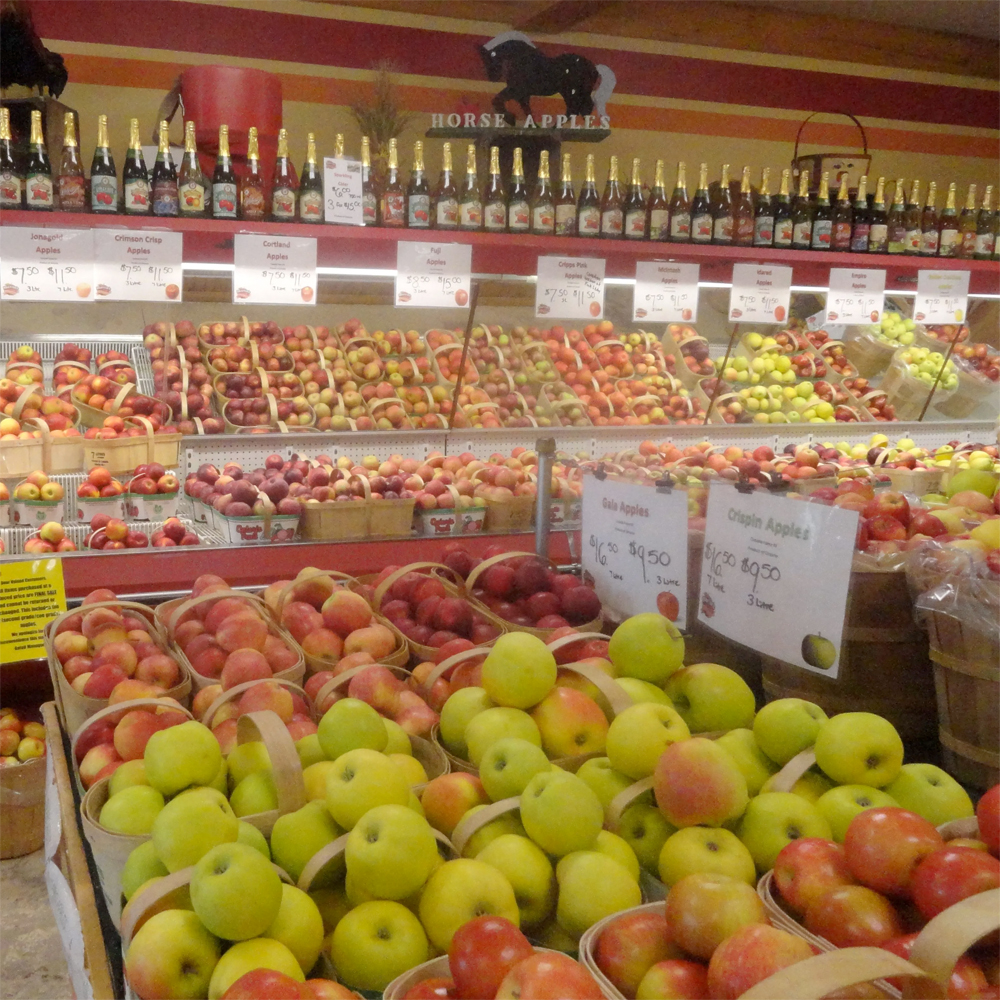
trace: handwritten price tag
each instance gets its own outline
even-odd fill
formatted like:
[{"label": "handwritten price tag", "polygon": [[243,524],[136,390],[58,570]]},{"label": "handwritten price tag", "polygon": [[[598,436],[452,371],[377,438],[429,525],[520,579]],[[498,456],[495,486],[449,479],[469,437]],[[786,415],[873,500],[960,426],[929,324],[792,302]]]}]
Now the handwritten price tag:
[{"label": "handwritten price tag", "polygon": [[776,324],[784,323],[789,316],[790,287],[793,270],[788,267],[747,264],[734,264],[733,269],[733,282],[731,290],[729,316],[729,322]]},{"label": "handwritten price tag", "polygon": [[183,235],[179,233],[132,230],[94,229],[94,270],[95,292],[98,299],[139,301],[182,301],[182,279]]},{"label": "handwritten price tag", "polygon": [[582,510],[583,567],[594,578],[596,592],[606,606],[623,616],[658,611],[674,619],[679,628],[685,628],[687,596],[687,499],[685,491],[660,492],[656,488],[609,478],[602,480],[587,475],[584,483]]},{"label": "handwritten price tag", "polygon": [[603,317],[604,295],[605,261],[598,258],[583,258],[549,257],[538,257],[535,308],[535,317],[555,317],[569,319],[595,320]]},{"label": "handwritten price tag", "polygon": [[918,275],[917,291],[914,304],[914,319],[919,322],[930,324],[951,324],[963,322],[967,315],[967,304],[970,276],[968,271],[950,271],[919,270]]},{"label": "handwritten price tag", "polygon": [[324,161],[324,203],[325,223],[363,226],[362,195],[362,170],[360,161],[347,159],[326,157]]},{"label": "handwritten price tag", "polygon": [[697,321],[699,265],[649,261],[636,264],[636,279],[633,302],[633,320],[637,321],[642,319],[665,322],[692,322]]},{"label": "handwritten price tag", "polygon": [[857,524],[856,512],[759,493],[743,494],[730,485],[711,484],[708,506],[698,614],[698,620],[725,636],[784,661],[833,679],[838,676],[840,651]]},{"label": "handwritten price tag", "polygon": [[317,271],[317,243],[316,238],[239,234],[234,237],[234,255],[235,269],[233,285],[233,303],[250,304],[263,303],[309,305],[316,305]]},{"label": "handwritten price tag", "polygon": [[468,306],[470,296],[471,246],[464,244],[435,244],[401,241],[397,245],[397,273],[395,285],[395,306],[454,308]]},{"label": "handwritten price tag", "polygon": [[830,273],[826,307],[826,322],[842,325],[866,325],[880,322],[883,309],[886,272],[882,270],[861,270],[845,268],[831,268]]},{"label": "handwritten price tag", "polygon": [[34,229],[22,227],[5,226],[0,231],[0,279],[3,301],[93,301],[94,271],[93,265],[94,251],[92,230]]}]

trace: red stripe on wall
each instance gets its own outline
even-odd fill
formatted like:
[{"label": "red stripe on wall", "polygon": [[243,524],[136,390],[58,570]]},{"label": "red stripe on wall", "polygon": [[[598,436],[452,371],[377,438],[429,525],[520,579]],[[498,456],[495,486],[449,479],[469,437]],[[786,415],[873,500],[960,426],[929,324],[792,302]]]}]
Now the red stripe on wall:
[{"label": "red stripe on wall", "polygon": [[[157,48],[366,69],[379,59],[389,59],[405,73],[483,80],[484,72],[477,50],[485,37],[423,29],[306,17],[261,10],[228,8],[166,0],[63,0],[32,4],[36,28],[43,38]],[[1000,121],[1000,93],[964,88],[622,51],[545,45],[548,55],[577,50],[595,62],[610,65],[617,76],[619,92],[637,95],[824,112],[850,111],[857,116],[992,128]]]}]

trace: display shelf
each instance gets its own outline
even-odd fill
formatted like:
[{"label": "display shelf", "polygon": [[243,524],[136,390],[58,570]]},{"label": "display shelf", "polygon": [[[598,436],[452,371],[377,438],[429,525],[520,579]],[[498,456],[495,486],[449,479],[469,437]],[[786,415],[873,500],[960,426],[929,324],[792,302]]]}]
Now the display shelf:
[{"label": "display shelf", "polygon": [[187,264],[233,264],[233,236],[245,232],[269,235],[306,236],[317,238],[317,263],[320,268],[395,269],[397,241],[442,241],[472,245],[472,271],[478,274],[534,276],[539,254],[605,257],[607,277],[633,278],[637,261],[660,259],[700,263],[702,282],[731,282],[733,263],[756,263],[792,266],[795,285],[827,287],[830,267],[878,268],[886,271],[886,291],[914,291],[918,269],[969,270],[971,294],[1000,294],[1000,262],[988,261],[730,247],[670,243],[452,231],[448,232],[299,224],[257,223],[203,219],[175,219],[118,215],[98,220],[89,213],[43,213],[10,209],[0,214],[0,224],[45,228],[99,228],[165,230],[184,233],[184,259]]}]

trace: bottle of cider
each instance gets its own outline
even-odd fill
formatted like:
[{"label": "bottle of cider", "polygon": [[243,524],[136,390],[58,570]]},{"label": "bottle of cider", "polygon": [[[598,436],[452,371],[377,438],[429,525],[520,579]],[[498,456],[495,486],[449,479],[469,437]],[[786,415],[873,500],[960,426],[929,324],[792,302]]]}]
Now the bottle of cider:
[{"label": "bottle of cider", "polygon": [[657,241],[666,241],[669,236],[669,202],[665,194],[664,161],[658,158],[655,163],[653,185],[647,205],[646,230],[649,239]]},{"label": "bottle of cider", "polygon": [[998,227],[998,212],[992,208],[993,185],[987,185],[977,223],[977,231],[975,247],[975,259],[982,260],[990,260],[996,253],[996,247]]},{"label": "bottle of cider", "polygon": [[931,181],[929,185],[927,198],[921,218],[921,240],[919,252],[921,256],[936,256],[938,248],[939,221],[935,205],[936,193],[936,182]]},{"label": "bottle of cider", "polygon": [[324,197],[322,176],[318,168],[315,137],[314,133],[307,133],[307,148],[306,157],[299,183],[299,218],[302,223],[322,223],[324,216]]},{"label": "bottle of cider", "polygon": [[248,131],[248,147],[245,177],[240,187],[240,215],[242,219],[250,221],[263,221],[266,216],[266,206],[264,182],[260,168],[260,161],[258,131],[256,127],[250,127]]},{"label": "bottle of cider", "polygon": [[371,174],[370,142],[368,136],[363,136],[361,143],[362,205],[362,217],[363,225],[368,227],[377,226],[378,222],[378,202],[375,192]]},{"label": "bottle of cider", "polygon": [[582,188],[577,206],[577,236],[599,236],[601,229],[601,217],[600,200],[596,186],[594,158],[594,154],[587,154],[584,184]]},{"label": "bottle of cider", "polygon": [[640,240],[647,238],[646,221],[647,211],[646,200],[643,194],[639,158],[633,158],[631,178],[624,204],[624,234],[627,239]]},{"label": "bottle of cider", "polygon": [[836,202],[833,209],[831,245],[834,251],[845,252],[850,251],[852,234],[853,214],[847,183],[847,175],[842,174]]},{"label": "bottle of cider", "polygon": [[521,147],[516,147],[513,152],[513,161],[511,177],[511,187],[507,207],[507,227],[510,232],[528,232],[531,226],[531,216],[528,191],[525,181]]},{"label": "bottle of cider", "polygon": [[779,191],[774,208],[774,237],[773,246],[782,248],[791,248],[793,239],[793,209],[790,192],[791,174],[790,168],[785,168],[782,172]]},{"label": "bottle of cider", "polygon": [[811,250],[830,250],[832,238],[832,224],[833,212],[829,196],[829,171],[822,171],[818,194],[813,213],[813,221],[811,237]]},{"label": "bottle of cider", "polygon": [[150,189],[148,173],[144,162],[139,134],[139,120],[133,117],[130,121],[130,133],[129,146],[123,170],[124,210],[127,215],[148,215],[150,208]]},{"label": "bottle of cider", "polygon": [[500,170],[499,147],[493,145],[490,149],[490,158],[489,177],[483,200],[483,225],[485,230],[492,232],[505,232],[507,227],[507,206],[506,195]]},{"label": "bottle of cider", "polygon": [[437,189],[434,196],[434,221],[436,229],[457,229],[459,221],[458,190],[454,180],[451,142],[446,142],[443,147],[442,160],[442,167]]},{"label": "bottle of cider", "polygon": [[733,209],[733,244],[739,246],[752,246],[754,239],[754,205],[749,174],[750,166],[744,166],[741,178],[740,192]]},{"label": "bottle of cider", "polygon": [[708,163],[700,163],[698,186],[691,205],[691,241],[696,243],[707,244],[712,242],[713,226],[713,218],[708,186]]},{"label": "bottle of cider", "polygon": [[764,167],[762,173],[760,190],[756,203],[754,214],[753,246],[768,247],[773,246],[775,221],[775,205],[769,190],[770,174],[770,168]]},{"label": "bottle of cider", "polygon": [[810,249],[812,244],[812,233],[813,211],[809,190],[809,174],[805,171],[801,171],[799,179],[799,189],[792,216],[793,226],[792,248],[797,249]]},{"label": "bottle of cider", "polygon": [[733,241],[734,225],[734,208],[730,190],[729,175],[729,164],[723,164],[719,187],[719,195],[713,211],[713,237],[712,242],[719,245],[731,245]]},{"label": "bottle of cider", "polygon": [[[22,208],[23,179],[14,158],[10,124],[9,109],[3,106],[0,110],[0,208],[17,209]],[[116,210],[114,205],[112,211]]]},{"label": "bottle of cider", "polygon": [[47,153],[41,117],[41,112],[32,110],[31,117],[30,149],[25,171],[25,207],[30,210],[45,211],[52,211],[54,207],[54,188],[50,161]]},{"label": "bottle of cider", "polygon": [[210,195],[207,178],[201,169],[197,153],[196,138],[196,126],[194,121],[188,120],[185,124],[185,146],[178,179],[178,191],[179,213],[182,217],[197,218],[206,216]]},{"label": "bottle of cider", "polygon": [[406,224],[406,197],[399,174],[397,140],[393,138],[389,141],[388,164],[388,173],[385,187],[381,199],[381,226],[395,228],[403,228]]},{"label": "bottle of cider", "polygon": [[905,231],[904,246],[904,253],[908,255],[919,255],[922,233],[922,227],[921,223],[922,211],[920,200],[920,180],[914,180],[911,188],[904,215],[904,227]]},{"label": "bottle of cider", "polygon": [[976,184],[969,184],[966,203],[959,219],[959,239],[956,256],[966,259],[973,259],[975,254],[975,248],[978,219],[978,212],[976,206]]},{"label": "bottle of cider", "polygon": [[431,217],[430,212],[430,188],[426,175],[423,157],[423,142],[418,140],[414,144],[413,161],[410,178],[407,190],[407,227],[417,229],[426,229],[430,228]]},{"label": "bottle of cider", "polygon": [[335,136],[334,153],[334,158],[343,159],[345,154],[344,134],[338,132]]},{"label": "bottle of cider", "polygon": [[539,168],[535,187],[531,200],[531,233],[542,235],[553,235],[555,228],[555,207],[549,175],[549,153],[546,149],[540,152]]},{"label": "bottle of cider", "polygon": [[86,207],[86,182],[76,135],[75,115],[72,111],[64,114],[64,138],[58,180],[58,199],[60,211],[84,211]]},{"label": "bottle of cider", "polygon": [[862,253],[868,252],[871,220],[867,200],[867,175],[862,175],[860,179],[853,208],[852,230],[850,248],[851,252]]},{"label": "bottle of cider", "polygon": [[684,161],[679,161],[677,169],[677,176],[675,186],[669,204],[669,240],[676,242],[688,242],[691,238],[691,225],[692,221],[691,204],[686,187],[686,167]]},{"label": "bottle of cider", "polygon": [[555,200],[555,231],[558,236],[576,236],[576,198],[573,184],[571,159],[570,154],[566,153],[562,157],[562,163],[560,187],[558,194]]},{"label": "bottle of cider", "polygon": [[868,252],[880,254],[886,252],[888,239],[888,217],[885,204],[885,177],[879,177],[877,181],[876,190],[873,203],[869,213],[870,223]]},{"label": "bottle of cider", "polygon": [[904,199],[904,178],[897,179],[893,198],[887,222],[887,252],[891,254],[904,254],[906,247],[905,204]]},{"label": "bottle of cider", "polygon": [[297,175],[289,156],[287,130],[283,128],[278,132],[278,139],[275,172],[272,193],[271,218],[277,222],[292,222],[296,216],[298,185]]},{"label": "bottle of cider", "polygon": [[939,230],[938,249],[938,255],[942,257],[956,257],[959,235],[956,201],[957,186],[953,181],[949,186],[946,198],[946,204],[941,214]]},{"label": "bottle of cider", "polygon": [[624,198],[619,181],[617,156],[610,156],[608,177],[600,206],[600,237],[616,239],[623,237],[624,221]]},{"label": "bottle of cider", "polygon": [[177,217],[179,209],[177,172],[170,151],[168,125],[167,120],[161,120],[159,124],[158,152],[154,166],[151,183],[153,211],[154,215],[164,217]]},{"label": "bottle of cider", "polygon": [[219,129],[218,150],[212,181],[212,213],[214,219],[236,219],[238,207],[238,180],[233,167],[230,153],[228,125],[222,124]]},{"label": "bottle of cider", "polygon": [[475,144],[471,143],[467,147],[467,167],[459,204],[459,228],[468,231],[478,230],[482,227],[483,217],[483,205],[480,195],[477,172],[476,151]]}]

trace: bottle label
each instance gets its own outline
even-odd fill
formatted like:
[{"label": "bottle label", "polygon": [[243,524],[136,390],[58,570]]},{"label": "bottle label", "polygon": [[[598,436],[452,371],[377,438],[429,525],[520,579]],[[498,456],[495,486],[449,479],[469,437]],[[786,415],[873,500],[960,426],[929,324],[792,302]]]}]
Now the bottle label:
[{"label": "bottle label", "polygon": [[725,215],[714,220],[713,229],[713,239],[717,242],[732,242],[733,236],[733,217],[729,215]]},{"label": "bottle label", "polygon": [[794,233],[792,221],[790,217],[785,217],[779,220],[776,219],[774,231],[774,246],[779,247],[787,247],[792,245]]},{"label": "bottle label", "polygon": [[407,224],[409,228],[430,228],[430,194],[414,194],[407,197]]},{"label": "bottle label", "polygon": [[260,220],[264,218],[266,206],[263,191],[259,186],[245,186],[241,193],[241,206],[242,218],[250,220]]},{"label": "bottle label", "polygon": [[483,213],[481,203],[477,201],[469,201],[460,204],[460,226],[469,229],[478,229],[482,224]]},{"label": "bottle label", "polygon": [[812,224],[810,220],[794,224],[792,235],[792,243],[797,246],[804,247],[809,247],[811,243]]},{"label": "bottle label", "polygon": [[666,239],[669,233],[669,209],[652,209],[649,214],[649,238],[652,240],[662,240]]},{"label": "bottle label", "polygon": [[404,226],[406,222],[406,213],[405,196],[401,193],[390,192],[385,194],[382,201],[382,220],[384,226]]},{"label": "bottle label", "polygon": [[0,206],[7,207],[19,208],[21,204],[22,190],[20,177],[10,171],[2,171],[0,175]]},{"label": "bottle label", "polygon": [[97,213],[117,212],[118,189],[117,178],[109,175],[91,175],[91,211]]},{"label": "bottle label", "polygon": [[508,227],[510,231],[526,231],[530,228],[531,220],[531,212],[527,201],[512,201],[508,208]]},{"label": "bottle label", "polygon": [[670,216],[670,239],[686,240],[690,238],[692,229],[692,222],[690,212],[676,212]]},{"label": "bottle label", "polygon": [[935,229],[928,229],[922,235],[920,252],[924,255],[936,256],[938,249],[938,231]]},{"label": "bottle label", "polygon": [[976,241],[977,237],[975,231],[969,232],[962,233],[961,252],[961,256],[966,257],[971,257],[975,252]]},{"label": "bottle label", "polygon": [[557,235],[567,236],[571,236],[575,233],[576,227],[576,209],[574,204],[562,204],[555,207],[555,230]]},{"label": "bottle label", "polygon": [[507,226],[507,208],[501,200],[485,204],[483,212],[483,222],[484,228],[488,231],[505,231]]},{"label": "bottle label", "polygon": [[600,231],[602,235],[619,236],[623,233],[624,218],[622,210],[617,208],[611,208],[602,212],[600,218]]},{"label": "bottle label", "polygon": [[300,193],[299,203],[300,220],[319,223],[323,218],[323,195],[321,191],[308,190]]},{"label": "bottle label", "polygon": [[939,237],[939,256],[945,256],[950,257],[955,256],[959,235],[956,229],[941,229]]},{"label": "bottle label", "polygon": [[752,243],[756,230],[755,223],[752,217],[742,216],[736,220],[736,225],[734,238],[737,243],[748,246]]},{"label": "bottle label", "polygon": [[816,220],[813,226],[811,236],[811,246],[813,249],[826,250],[830,249],[832,238],[832,220]]},{"label": "bottle label", "polygon": [[28,174],[25,181],[26,195],[26,205],[30,208],[51,208],[53,205],[54,191],[52,179],[48,174]]},{"label": "bottle label", "polygon": [[453,198],[447,198],[436,201],[436,226],[439,228],[449,228],[457,226],[459,221],[459,208],[457,199]]},{"label": "bottle label", "polygon": [[537,233],[550,234],[554,231],[555,219],[555,213],[553,205],[549,204],[536,205],[532,211],[532,230]]},{"label": "bottle label", "polygon": [[995,234],[991,233],[983,233],[977,235],[975,241],[975,255],[983,257],[992,255],[995,245]]},{"label": "bottle label", "polygon": [[883,252],[886,246],[888,233],[888,229],[886,223],[878,223],[870,226],[869,235],[869,252]]},{"label": "bottle label", "polygon": [[841,250],[848,250],[851,245],[851,225],[845,221],[834,223],[832,238],[834,249]]},{"label": "bottle label", "polygon": [[179,184],[178,191],[179,210],[181,215],[201,215],[205,212],[207,188],[205,184],[189,180]]},{"label": "bottle label", "polygon": [[851,251],[856,252],[868,252],[869,244],[870,225],[866,222],[855,223],[853,229],[850,244]]},{"label": "bottle label", "polygon": [[641,239],[645,238],[646,232],[646,214],[644,210],[635,210],[627,213],[625,219],[625,234],[627,238],[634,239]]},{"label": "bottle label", "polygon": [[889,229],[888,236],[888,251],[891,253],[903,253],[906,247],[906,231],[902,225],[895,224]]},{"label": "bottle label", "polygon": [[370,191],[363,191],[362,196],[362,212],[363,224],[366,226],[372,226],[376,225],[377,219],[377,200],[374,193]]},{"label": "bottle label", "polygon": [[774,241],[774,216],[760,215],[754,221],[754,229],[753,244],[756,246],[771,246]]},{"label": "bottle label", "polygon": [[168,180],[160,180],[153,186],[153,214],[160,216],[177,216],[179,207],[178,188],[176,181]]},{"label": "bottle label", "polygon": [[275,219],[290,221],[294,219],[296,202],[296,193],[291,187],[281,187],[273,189],[272,196],[272,215]]},{"label": "bottle label", "polygon": [[578,232],[580,236],[589,235],[596,235],[600,233],[601,229],[601,214],[599,210],[596,206],[585,206],[579,209],[578,216]]},{"label": "bottle label", "polygon": [[82,211],[85,207],[85,178],[81,175],[61,175],[58,180],[60,208],[65,211]]},{"label": "bottle label", "polygon": [[238,193],[237,184],[229,182],[222,182],[212,184],[213,218],[228,218],[235,219],[237,215]]},{"label": "bottle label", "polygon": [[711,215],[706,213],[693,216],[691,220],[691,237],[692,241],[702,243],[707,243],[711,242],[713,230],[713,223]]},{"label": "bottle label", "polygon": [[905,252],[911,254],[915,254],[919,252],[921,243],[921,238],[922,234],[919,228],[905,231]]}]

